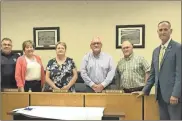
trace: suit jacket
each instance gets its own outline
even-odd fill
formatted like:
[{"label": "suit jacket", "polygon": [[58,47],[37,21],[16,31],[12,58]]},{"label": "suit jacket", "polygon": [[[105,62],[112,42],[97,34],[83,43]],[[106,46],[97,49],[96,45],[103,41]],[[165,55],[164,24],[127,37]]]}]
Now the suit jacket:
[{"label": "suit jacket", "polygon": [[173,40],[172,39],[169,43],[164,55],[161,66],[160,71],[159,70],[159,55],[161,46],[157,47],[153,52],[152,61],[151,66],[150,75],[147,82],[146,83],[145,87],[143,88],[143,92],[147,95],[149,95],[151,89],[154,84],[155,84],[155,91],[156,99],[157,101],[157,96],[159,85],[160,85],[161,94],[163,99],[166,103],[169,103],[171,95],[177,97],[181,99],[181,44],[180,44]]}]

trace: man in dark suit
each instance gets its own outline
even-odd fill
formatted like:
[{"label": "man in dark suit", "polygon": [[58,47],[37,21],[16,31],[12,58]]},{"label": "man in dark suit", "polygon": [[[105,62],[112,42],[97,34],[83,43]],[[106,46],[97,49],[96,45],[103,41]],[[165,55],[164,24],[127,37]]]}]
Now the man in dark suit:
[{"label": "man in dark suit", "polygon": [[161,45],[156,48],[153,52],[151,68],[150,73],[150,75],[147,81],[145,86],[141,92],[133,92],[139,94],[137,97],[139,97],[145,95],[149,95],[152,87],[155,83],[155,88],[156,100],[158,100],[159,109],[160,117],[161,120],[180,120],[182,115],[181,106],[182,97],[181,94],[181,44],[171,39],[171,35],[172,31],[170,22],[168,21],[161,21],[158,25],[158,33],[159,37],[161,40]]},{"label": "man in dark suit", "polygon": [[4,89],[9,88],[17,88],[15,78],[15,69],[16,61],[19,56],[18,54],[12,52],[12,40],[9,38],[3,38],[1,42],[1,91],[4,91]]}]

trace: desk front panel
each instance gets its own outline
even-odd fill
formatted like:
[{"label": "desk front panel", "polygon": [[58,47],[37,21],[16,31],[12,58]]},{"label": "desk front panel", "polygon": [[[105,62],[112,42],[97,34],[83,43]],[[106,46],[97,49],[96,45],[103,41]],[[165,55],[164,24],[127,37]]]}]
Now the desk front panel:
[{"label": "desk front panel", "polygon": [[158,103],[155,99],[155,95],[151,95],[149,96],[145,96],[144,99],[144,120],[159,120],[159,114],[158,107]]},{"label": "desk front panel", "polygon": [[108,112],[124,112],[125,114],[125,120],[142,120],[142,98],[136,98],[136,95],[126,94],[107,94],[99,93],[96,93],[92,94],[85,94],[85,107],[105,107],[105,111]]},{"label": "desk front panel", "polygon": [[41,93],[31,93],[30,96],[30,105],[35,106],[72,106],[83,107],[84,101],[84,97],[83,99],[84,95],[83,94],[75,93],[48,93],[45,92]]},{"label": "desk front panel", "polygon": [[1,92],[2,103],[1,101],[2,105],[1,112],[2,116],[2,120],[12,120],[12,116],[11,115],[7,115],[7,112],[9,112],[15,109],[19,108],[23,108],[29,106],[29,94],[27,93],[13,92],[15,93],[11,92],[3,92],[2,94]]}]

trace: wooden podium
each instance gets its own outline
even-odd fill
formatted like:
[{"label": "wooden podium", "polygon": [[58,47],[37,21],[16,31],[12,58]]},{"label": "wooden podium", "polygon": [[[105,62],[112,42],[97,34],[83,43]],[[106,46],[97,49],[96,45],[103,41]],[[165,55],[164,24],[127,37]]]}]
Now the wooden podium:
[{"label": "wooden podium", "polygon": [[12,118],[11,116],[6,113],[9,112],[15,109],[19,108],[23,108],[29,106],[68,106],[74,107],[72,106],[79,107],[105,107],[104,114],[104,116],[109,117],[120,117],[120,119],[129,120],[158,120],[159,118],[157,103],[155,100],[155,96],[153,95],[145,96],[143,101],[142,98],[136,98],[136,95],[129,94],[123,93],[62,93],[42,92],[38,92],[40,93],[34,92],[1,92],[2,100],[2,105],[1,109],[2,115],[1,119],[4,120],[11,120]]},{"label": "wooden podium", "polygon": [[125,117],[122,117],[121,115],[120,119],[131,120],[142,120],[142,99],[140,98],[136,98],[136,96],[134,95],[128,94],[122,93],[124,94],[104,93],[87,93],[89,94],[85,94],[85,107],[105,107],[105,113],[107,113],[114,112],[115,114],[124,113]]},{"label": "wooden podium", "polygon": [[82,93],[60,93],[44,92],[38,92],[40,93],[32,92],[34,93],[30,93],[30,106],[72,106],[83,107],[84,105],[84,94]]},{"label": "wooden podium", "polygon": [[144,99],[144,120],[159,120],[159,114],[158,107],[158,103],[155,99],[155,95],[151,94],[153,95],[145,96]]},{"label": "wooden podium", "polygon": [[1,92],[2,104],[1,103],[2,107],[1,110],[2,110],[1,112],[2,118],[0,119],[5,120],[12,120],[12,117],[6,113],[8,112],[18,108],[21,108],[29,106],[29,95],[28,93],[20,92]]}]

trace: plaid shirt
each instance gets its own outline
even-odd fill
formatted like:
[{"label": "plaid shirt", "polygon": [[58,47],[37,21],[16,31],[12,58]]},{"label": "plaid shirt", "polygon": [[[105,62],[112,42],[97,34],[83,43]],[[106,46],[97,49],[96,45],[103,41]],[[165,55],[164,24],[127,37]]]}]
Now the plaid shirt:
[{"label": "plaid shirt", "polygon": [[131,88],[135,88],[140,87],[145,85],[145,73],[149,71],[150,69],[150,67],[146,60],[143,57],[134,55],[135,54],[131,54],[128,58],[122,58],[118,63],[116,70],[115,78],[116,80],[116,84],[119,89],[123,89],[124,88],[128,89]]}]

